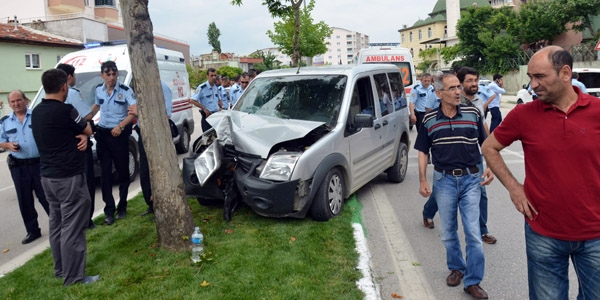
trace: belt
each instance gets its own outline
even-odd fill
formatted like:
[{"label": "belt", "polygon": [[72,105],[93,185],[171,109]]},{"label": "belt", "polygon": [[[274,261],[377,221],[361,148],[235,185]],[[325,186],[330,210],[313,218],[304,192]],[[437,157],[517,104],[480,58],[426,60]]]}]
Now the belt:
[{"label": "belt", "polygon": [[469,174],[474,174],[479,172],[479,168],[477,166],[473,166],[462,169],[459,168],[450,170],[444,170],[435,166],[434,165],[434,170],[438,172],[439,172],[457,177],[463,176]]},{"label": "belt", "polygon": [[40,159],[39,157],[33,158],[21,159],[13,157],[15,156],[9,155],[9,161],[8,159],[9,167],[15,167],[31,165],[38,164],[40,163]]},{"label": "belt", "polygon": [[96,131],[104,131],[104,132],[108,131],[108,132],[112,131],[112,129],[106,128],[100,126],[96,126]]}]

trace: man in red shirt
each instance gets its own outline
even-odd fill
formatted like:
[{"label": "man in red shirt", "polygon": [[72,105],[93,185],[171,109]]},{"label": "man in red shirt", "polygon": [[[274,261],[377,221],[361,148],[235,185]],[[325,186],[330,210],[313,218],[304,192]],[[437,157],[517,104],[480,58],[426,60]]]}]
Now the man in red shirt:
[{"label": "man in red shirt", "polygon": [[[600,286],[598,282],[600,265],[600,153],[597,148],[600,143],[600,124],[597,120],[600,113],[600,99],[584,94],[571,84],[572,58],[569,52],[557,46],[550,46],[538,51],[531,59],[528,65],[528,74],[531,79],[531,86],[540,100],[515,107],[481,147],[488,165],[508,190],[515,208],[526,217],[525,231],[530,299],[568,299],[568,276],[569,258],[573,262],[579,282],[579,296],[591,299],[600,299]],[[516,140],[521,140],[525,158],[525,179],[523,185],[513,176],[500,155],[500,151]]]}]

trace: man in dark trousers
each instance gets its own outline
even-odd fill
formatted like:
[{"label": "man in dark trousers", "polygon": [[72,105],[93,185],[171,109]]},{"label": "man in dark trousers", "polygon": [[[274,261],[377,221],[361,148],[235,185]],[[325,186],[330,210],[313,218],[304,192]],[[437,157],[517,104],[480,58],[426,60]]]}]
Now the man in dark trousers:
[{"label": "man in dark trousers", "polygon": [[38,215],[35,207],[35,203],[33,193],[34,191],[40,203],[48,215],[49,207],[41,184],[39,152],[32,133],[31,126],[31,110],[27,109],[28,100],[24,93],[19,90],[8,93],[8,103],[14,112],[0,119],[0,148],[9,150],[10,154],[6,157],[17,195],[19,207],[25,226],[27,233],[26,237],[22,240],[22,244],[27,244],[41,237],[41,230],[37,219]]},{"label": "man in dark trousers", "polygon": [[49,225],[50,237],[49,241],[53,256],[55,277],[64,279],[64,286],[76,283],[91,283],[99,280],[99,275],[93,276],[84,276],[86,260],[86,239],[85,232],[89,221],[90,197],[87,189],[84,171],[84,158],[87,145],[87,137],[92,133],[91,126],[83,119],[72,105],[64,103],[68,94],[67,75],[63,70],[51,69],[43,73],[42,82],[46,97],[32,112],[32,131],[40,153],[40,165],[41,181],[49,203],[50,209]]}]

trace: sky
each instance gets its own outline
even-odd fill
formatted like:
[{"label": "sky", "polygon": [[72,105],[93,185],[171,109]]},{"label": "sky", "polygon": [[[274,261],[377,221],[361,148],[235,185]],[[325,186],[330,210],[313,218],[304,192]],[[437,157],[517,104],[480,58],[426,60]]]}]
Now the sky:
[{"label": "sky", "polygon": [[[173,0],[169,1],[161,0],[149,1],[149,11],[155,34],[159,34],[187,42],[190,46],[192,55],[196,55],[210,53],[212,49],[208,43],[207,32],[209,24],[214,21],[221,34],[220,39],[222,52],[232,52],[240,56],[247,55],[257,50],[275,46],[266,35],[267,30],[273,30],[273,24],[278,20],[271,17],[266,6],[262,5],[263,0],[244,0],[242,6],[234,6],[230,4],[231,0]],[[399,35],[398,30],[404,25],[412,26],[418,19],[426,19],[438,0],[315,0],[315,7],[312,12],[314,22],[324,21],[328,26],[342,28],[368,35],[371,42],[399,42]]]}]

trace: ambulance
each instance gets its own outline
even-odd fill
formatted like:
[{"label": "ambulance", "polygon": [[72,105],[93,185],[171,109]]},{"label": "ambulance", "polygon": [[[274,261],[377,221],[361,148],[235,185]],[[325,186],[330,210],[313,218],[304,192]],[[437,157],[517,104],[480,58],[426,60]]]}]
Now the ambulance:
[{"label": "ambulance", "polygon": [[[118,81],[130,86],[133,78],[132,69],[126,44],[122,42],[104,42],[100,43],[86,44],[86,49],[70,53],[64,56],[59,62],[75,66],[76,82],[75,88],[79,90],[85,101],[90,107],[94,104],[96,87],[104,82],[100,75],[100,67],[102,62],[109,60],[115,61],[119,72]],[[188,101],[190,97],[189,77],[187,72],[183,54],[176,51],[155,47],[159,72],[161,80],[167,83],[172,92],[172,114],[171,119],[178,127],[179,135],[173,139],[178,153],[185,153],[189,151],[190,138],[194,130],[194,124],[192,106]],[[133,182],[139,171],[139,166],[137,140],[137,134],[134,130],[130,138],[129,149],[129,166],[130,178]],[[41,88],[29,107],[34,108],[45,96],[44,90]],[[100,176],[100,170],[96,155],[94,145],[95,169],[96,178]],[[99,112],[93,119],[97,124],[101,116]],[[156,82],[159,87],[161,82]]]},{"label": "ambulance", "polygon": [[400,47],[400,43],[370,43],[369,48],[361,49],[353,58],[353,64],[379,64],[383,63],[390,64],[394,64],[400,71],[407,96],[409,95],[412,88],[416,82],[416,74],[413,59],[409,49]]}]

